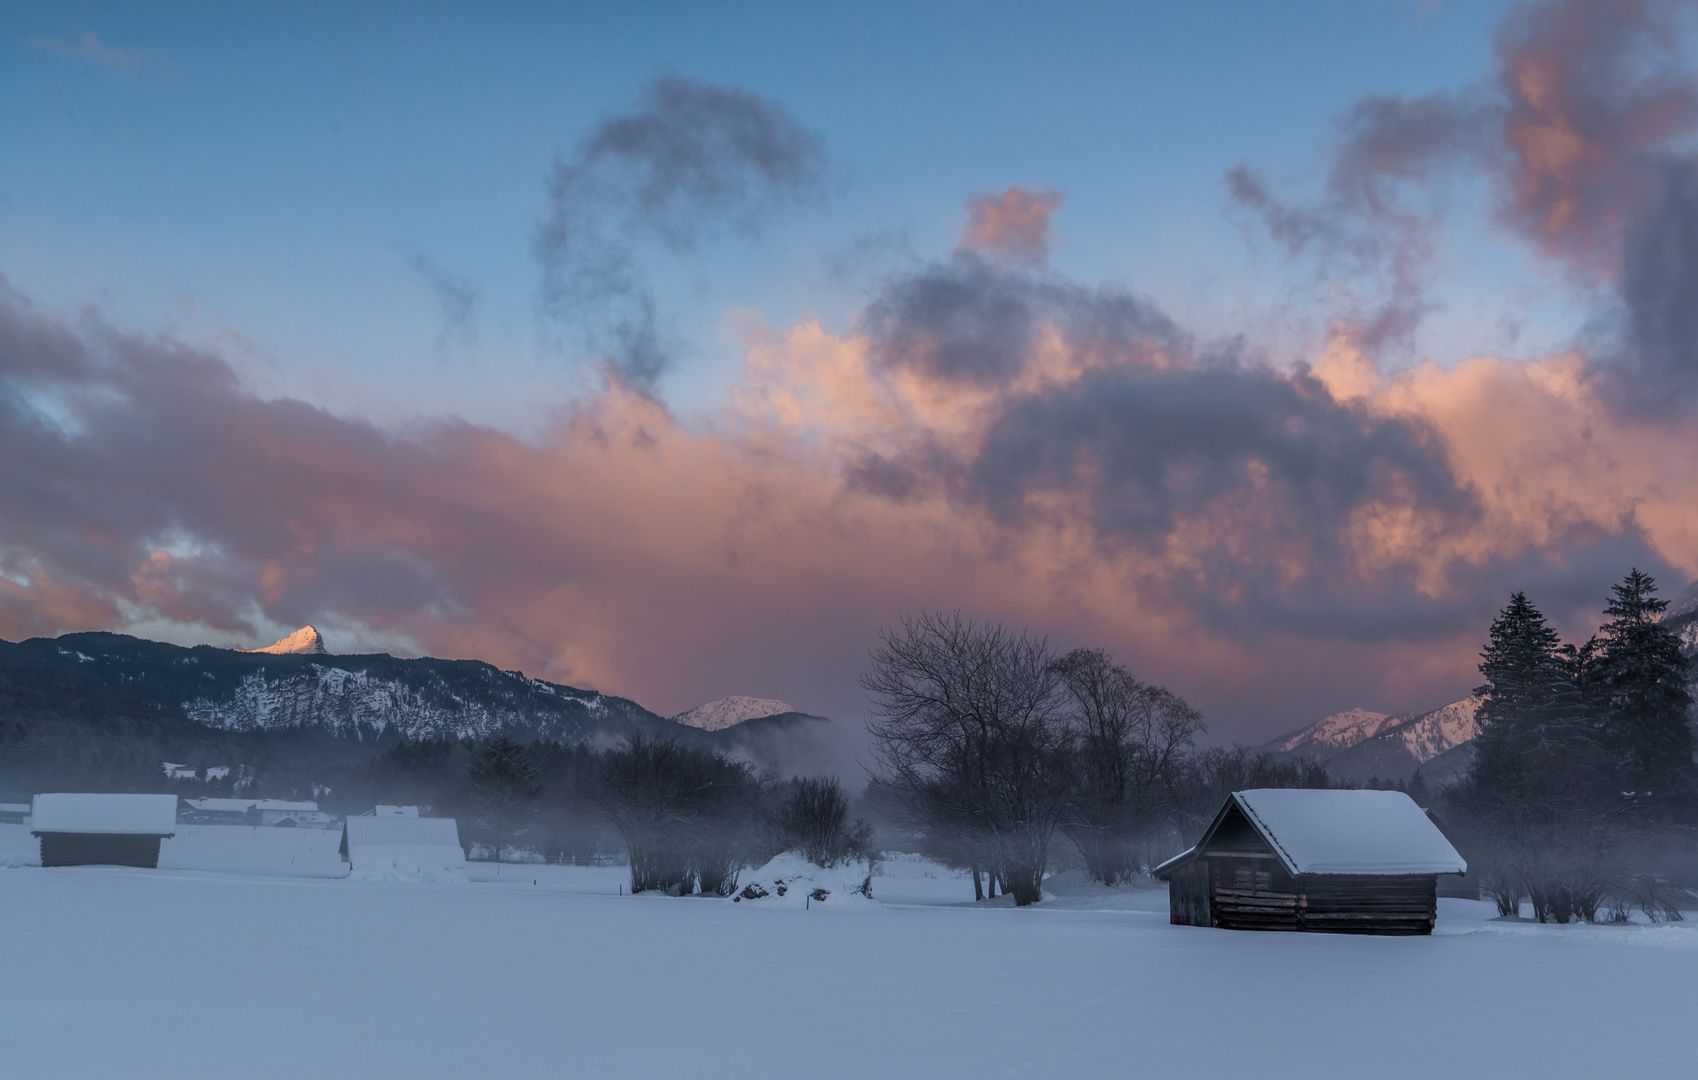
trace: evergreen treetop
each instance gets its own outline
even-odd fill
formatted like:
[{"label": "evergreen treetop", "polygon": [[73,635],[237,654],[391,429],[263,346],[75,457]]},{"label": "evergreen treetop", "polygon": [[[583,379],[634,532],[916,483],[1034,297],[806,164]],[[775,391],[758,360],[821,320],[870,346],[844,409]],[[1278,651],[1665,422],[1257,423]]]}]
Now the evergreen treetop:
[{"label": "evergreen treetop", "polygon": [[1693,762],[1694,736],[1688,719],[1694,702],[1688,687],[1689,665],[1676,635],[1659,621],[1669,602],[1656,597],[1655,579],[1635,568],[1613,590],[1604,612],[1612,620],[1601,627],[1599,653],[1593,680],[1609,742],[1621,752],[1630,782],[1640,791],[1663,792],[1690,787],[1698,777],[1698,767]]}]

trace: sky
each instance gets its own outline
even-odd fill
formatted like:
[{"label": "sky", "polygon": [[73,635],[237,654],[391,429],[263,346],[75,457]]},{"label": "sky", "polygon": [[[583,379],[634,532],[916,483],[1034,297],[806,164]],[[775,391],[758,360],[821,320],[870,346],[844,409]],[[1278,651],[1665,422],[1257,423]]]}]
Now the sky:
[{"label": "sky", "polygon": [[0,638],[107,628],[176,642],[255,647],[311,622],[334,650],[467,657],[629,697],[663,714],[740,693],[848,719],[865,713],[857,680],[880,630],[919,610],[952,611],[1099,648],[1203,709],[1215,740],[1259,741],[1354,705],[1393,712],[1432,708],[1467,694],[1491,615],[1520,588],[1572,639],[1593,631],[1609,585],[1637,565],[1674,595],[1698,574],[1698,65],[1698,9],[1664,0],[1000,5],[31,5],[0,0]]}]

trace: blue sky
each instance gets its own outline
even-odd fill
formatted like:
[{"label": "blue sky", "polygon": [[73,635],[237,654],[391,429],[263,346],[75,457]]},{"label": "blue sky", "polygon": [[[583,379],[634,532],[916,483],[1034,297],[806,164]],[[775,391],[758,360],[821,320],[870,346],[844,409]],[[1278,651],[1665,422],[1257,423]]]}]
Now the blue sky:
[{"label": "blue sky", "polygon": [[[1255,328],[1294,291],[1277,252],[1252,252],[1225,213],[1224,170],[1242,161],[1302,184],[1313,180],[1335,116],[1366,91],[1415,94],[1476,79],[1487,68],[1497,4],[1337,3],[1302,4],[853,5],[475,5],[160,5],[10,5],[0,83],[0,271],[41,304],[64,310],[93,303],[132,329],[166,329],[248,351],[255,379],[276,389],[390,419],[451,411],[517,425],[537,398],[577,390],[579,370],[548,341],[536,311],[538,269],[532,246],[550,164],[600,118],[629,107],[643,84],[662,71],[742,87],[782,102],[825,138],[834,171],[827,195],[754,242],[659,261],[662,302],[691,348],[664,392],[685,413],[721,391],[737,355],[721,328],[727,309],[752,309],[776,325],[810,313],[841,327],[897,251],[934,255],[954,243],[967,197],[1020,183],[1063,190],[1054,266],[1081,281],[1128,284],[1208,332]],[[446,334],[421,261],[477,289],[476,334]],[[1515,252],[1477,252],[1493,286],[1520,274]],[[857,275],[847,282],[831,269],[858,252]],[[1483,317],[1465,304],[1448,316],[1461,324]]]}]

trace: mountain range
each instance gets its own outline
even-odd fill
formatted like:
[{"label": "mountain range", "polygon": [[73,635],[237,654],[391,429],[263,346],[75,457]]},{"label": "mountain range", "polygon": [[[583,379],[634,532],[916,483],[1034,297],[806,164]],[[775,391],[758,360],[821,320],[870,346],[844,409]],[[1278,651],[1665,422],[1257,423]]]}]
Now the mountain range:
[{"label": "mountain range", "polygon": [[716,746],[781,772],[795,757],[819,756],[812,744],[826,738],[829,720],[796,711],[782,702],[740,697],[709,703],[670,720],[624,698],[534,678],[476,660],[404,659],[385,654],[331,655],[315,628],[305,627],[266,649],[247,651],[200,646],[190,648],[101,631],[0,643],[0,667],[23,671],[108,703],[103,709],[141,710],[168,723],[186,720],[185,738],[196,729],[240,736],[327,736],[343,742],[391,744],[403,740],[514,738],[523,741],[543,739],[606,748],[635,733],[677,739],[689,745]]},{"label": "mountain range", "polygon": [[1475,718],[1479,700],[1469,697],[1427,712],[1392,715],[1357,708],[1334,714],[1296,732],[1272,740],[1256,749],[1321,759],[1335,778],[1360,781],[1374,779],[1408,780],[1418,768],[1429,783],[1448,782],[1467,768],[1467,745],[1477,733]]}]

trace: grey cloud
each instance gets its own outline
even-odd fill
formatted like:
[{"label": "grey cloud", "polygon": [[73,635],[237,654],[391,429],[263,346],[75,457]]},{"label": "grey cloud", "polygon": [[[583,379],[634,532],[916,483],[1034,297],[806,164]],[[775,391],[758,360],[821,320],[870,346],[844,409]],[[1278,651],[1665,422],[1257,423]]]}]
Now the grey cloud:
[{"label": "grey cloud", "polygon": [[1336,121],[1339,134],[1328,182],[1332,199],[1338,206],[1359,208],[1375,215],[1401,212],[1389,187],[1397,182],[1427,180],[1437,172],[1459,164],[1485,160],[1492,154],[1495,129],[1502,121],[1501,107],[1474,91],[1457,94],[1442,92],[1412,98],[1394,95],[1366,95]]},{"label": "grey cloud", "polygon": [[872,337],[881,364],[913,368],[931,376],[970,383],[998,383],[1015,374],[1024,363],[1039,322],[1059,323],[1079,349],[1109,353],[1122,360],[1154,351],[1188,347],[1180,330],[1154,306],[1132,294],[1109,289],[1089,290],[1050,274],[1031,274],[994,264],[972,253],[960,253],[888,282],[862,315],[861,329]]},{"label": "grey cloud", "polygon": [[1691,159],[1670,159],[1660,166],[1661,198],[1631,231],[1626,242],[1621,289],[1624,313],[1624,350],[1608,374],[1607,383],[1617,403],[1637,411],[1666,412],[1698,402],[1698,164]]},{"label": "grey cloud", "polygon": [[1364,307],[1346,313],[1361,326],[1360,342],[1368,348],[1406,339],[1429,308],[1422,298],[1434,233],[1442,217],[1443,196],[1427,182],[1461,163],[1489,158],[1494,127],[1502,111],[1475,91],[1455,95],[1442,92],[1414,98],[1367,95],[1339,118],[1325,189],[1316,199],[1292,201],[1275,196],[1264,178],[1242,164],[1225,174],[1230,205],[1252,216],[1257,226],[1291,258],[1311,258],[1317,278],[1341,283]]},{"label": "grey cloud", "polygon": [[[987,435],[967,456],[954,455],[921,437],[899,452],[868,453],[844,471],[848,486],[898,503],[931,492],[983,509],[1009,530],[1086,521],[1100,544],[1159,555],[1177,543],[1196,572],[1145,584],[1214,619],[1230,634],[1305,626],[1325,636],[1327,612],[1361,623],[1358,636],[1420,633],[1408,610],[1426,605],[1454,617],[1456,603],[1428,604],[1408,580],[1363,587],[1351,567],[1346,537],[1353,514],[1385,497],[1409,506],[1424,520],[1466,524],[1478,512],[1473,494],[1457,484],[1438,436],[1416,421],[1379,417],[1337,402],[1307,374],[1287,375],[1247,361],[1232,341],[1201,349],[1153,303],[1120,290],[1084,288],[1052,275],[1036,277],[956,257],[888,285],[866,327],[885,363],[908,365],[930,377],[1001,389]],[[1040,324],[1052,327],[1090,364],[1078,379],[1032,391],[1015,388]]]},{"label": "grey cloud", "polygon": [[668,75],[644,88],[635,111],[606,119],[585,136],[570,159],[557,161],[549,180],[551,214],[535,240],[543,271],[543,308],[548,315],[581,335],[582,343],[634,387],[650,395],[677,353],[677,341],[667,326],[638,252],[644,243],[654,241],[675,252],[689,251],[706,240],[731,235],[757,236],[773,216],[818,195],[827,169],[823,139],[777,102],[744,90]]}]

